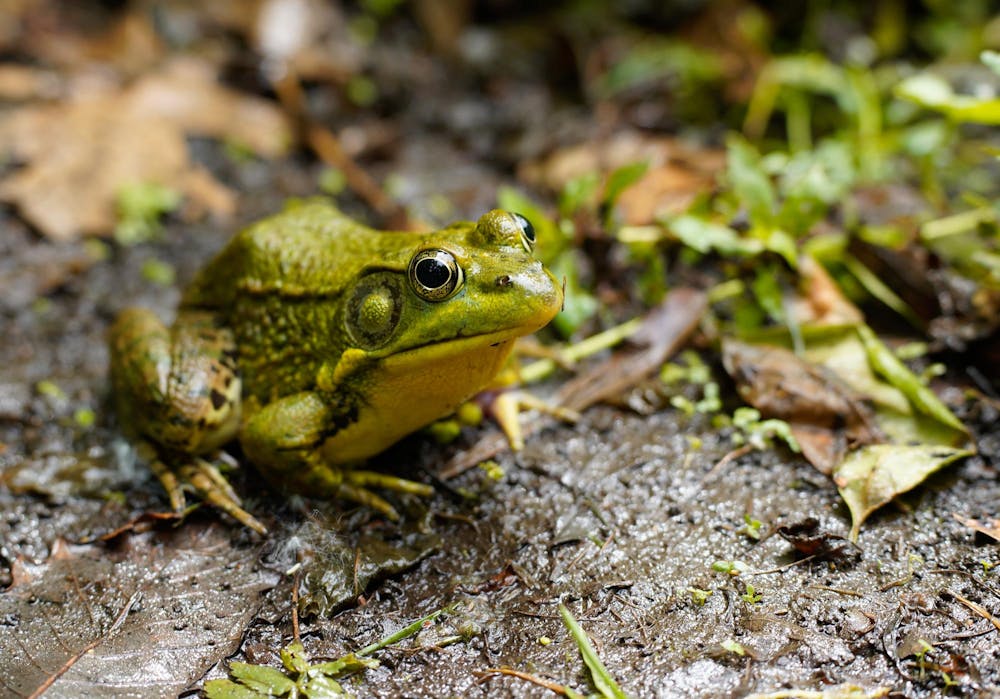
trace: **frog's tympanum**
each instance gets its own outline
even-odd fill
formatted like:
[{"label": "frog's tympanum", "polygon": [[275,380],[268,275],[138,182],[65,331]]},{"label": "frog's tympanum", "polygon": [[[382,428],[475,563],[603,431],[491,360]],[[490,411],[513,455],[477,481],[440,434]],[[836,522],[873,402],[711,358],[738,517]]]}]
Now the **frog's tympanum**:
[{"label": "frog's tympanum", "polygon": [[206,457],[237,437],[245,455],[271,483],[285,490],[322,497],[339,497],[365,504],[395,518],[396,512],[371,487],[428,494],[430,487],[381,473],[351,468],[415,430],[443,416],[490,383],[511,352],[515,339],[543,327],[559,310],[563,297],[554,277],[533,256],[534,228],[520,215],[494,209],[478,220],[424,233],[376,231],[349,219],[327,202],[314,200],[290,204],[285,211],[241,231],[198,275],[183,296],[174,325],[167,327],[148,310],[126,309],[110,331],[111,370],[121,423],[156,450],[152,463],[176,510],[183,506],[185,486],[259,532],[264,527],[241,508],[234,492]]}]

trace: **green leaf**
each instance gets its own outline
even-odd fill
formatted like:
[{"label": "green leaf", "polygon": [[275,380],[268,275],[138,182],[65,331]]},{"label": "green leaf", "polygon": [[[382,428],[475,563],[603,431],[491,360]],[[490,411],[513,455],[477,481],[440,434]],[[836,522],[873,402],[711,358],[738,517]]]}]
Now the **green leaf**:
[{"label": "green leaf", "polygon": [[779,224],[796,236],[805,234],[820,220],[826,216],[830,208],[842,200],[856,181],[858,176],[850,144],[843,140],[825,139],[815,149],[800,151],[787,158],[777,173],[779,177],[779,189],[783,199],[778,216]]},{"label": "green leaf", "polygon": [[566,182],[559,196],[559,215],[565,218],[570,218],[578,211],[588,206],[592,206],[596,200],[596,193],[600,183],[600,176],[598,172],[592,171],[575,177]]},{"label": "green leaf", "polygon": [[763,250],[761,242],[755,239],[746,239],[730,227],[712,222],[694,215],[685,214],[669,220],[665,227],[683,244],[703,254],[714,251],[724,256],[736,255],[747,256],[757,254]]},{"label": "green leaf", "polygon": [[959,459],[972,455],[972,451],[932,445],[894,445],[884,444],[864,447],[853,452],[834,470],[833,476],[842,497],[848,506],[852,517],[851,540],[856,542],[861,525],[870,514],[900,494],[908,491],[923,482],[928,476]]},{"label": "green leaf", "polygon": [[967,434],[966,428],[929,388],[922,383],[877,337],[867,325],[857,326],[858,335],[865,347],[869,361],[874,370],[890,384],[901,391],[905,395],[916,410],[961,433]]},{"label": "green leaf", "polygon": [[613,207],[622,192],[642,178],[648,168],[648,162],[642,161],[633,163],[617,168],[609,175],[605,189],[604,202],[607,207]]},{"label": "green leaf", "polygon": [[209,699],[271,699],[273,695],[256,691],[244,685],[236,683],[228,679],[214,679],[206,682],[204,688],[205,696]]},{"label": "green leaf", "polygon": [[747,207],[752,225],[770,227],[774,220],[776,195],[769,177],[762,167],[760,155],[752,145],[739,135],[731,134],[727,140],[728,178],[740,203]]},{"label": "green leaf", "polygon": [[301,674],[305,672],[309,669],[309,663],[305,656],[302,644],[298,642],[294,642],[281,650],[281,657],[284,667],[290,672]]},{"label": "green leaf", "polygon": [[912,101],[928,109],[943,113],[954,121],[992,125],[1000,125],[1000,98],[993,97],[983,98],[956,94],[948,83],[940,77],[927,73],[920,73],[902,81],[896,88],[896,94],[902,98]]},{"label": "green leaf", "polygon": [[348,695],[337,681],[326,675],[320,675],[310,679],[302,688],[302,694],[311,699],[340,699]]},{"label": "green leaf", "polygon": [[180,193],[157,183],[148,182],[123,185],[117,192],[116,204],[118,219],[114,235],[116,240],[123,245],[131,245],[149,240],[158,235],[161,229],[159,220],[161,216],[174,210],[180,205],[182,198]]},{"label": "green leaf", "polygon": [[235,678],[241,683],[254,690],[268,696],[281,696],[290,692],[294,689],[295,683],[280,670],[268,666],[256,665],[237,661],[232,663],[230,667],[230,675]]},{"label": "green leaf", "polygon": [[623,692],[597,655],[586,633],[578,623],[565,605],[559,604],[559,611],[565,624],[576,643],[582,657],[590,672],[592,680],[599,693],[606,699],[628,699],[627,695]]}]

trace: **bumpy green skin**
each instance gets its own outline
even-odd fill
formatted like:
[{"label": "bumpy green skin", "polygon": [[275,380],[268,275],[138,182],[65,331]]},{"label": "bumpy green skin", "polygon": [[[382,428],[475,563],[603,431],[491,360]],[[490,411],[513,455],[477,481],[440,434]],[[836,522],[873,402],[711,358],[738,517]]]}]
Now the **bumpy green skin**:
[{"label": "bumpy green skin", "polygon": [[[476,223],[460,223],[429,233],[376,231],[351,220],[325,201],[294,202],[283,212],[241,231],[199,274],[184,295],[176,323],[168,329],[147,311],[129,309],[118,319],[110,335],[112,377],[123,423],[158,446],[167,464],[210,452],[238,434],[244,452],[263,474],[282,488],[322,496],[344,496],[387,510],[388,505],[364,489],[371,484],[403,489],[397,479],[343,468],[378,453],[403,436],[445,414],[488,384],[509,354],[514,338],[536,331],[553,317],[563,301],[558,283],[532,255],[519,221],[504,211],[490,211]],[[426,250],[447,250],[460,267],[465,281],[447,299],[427,300],[408,273],[414,255]]]}]

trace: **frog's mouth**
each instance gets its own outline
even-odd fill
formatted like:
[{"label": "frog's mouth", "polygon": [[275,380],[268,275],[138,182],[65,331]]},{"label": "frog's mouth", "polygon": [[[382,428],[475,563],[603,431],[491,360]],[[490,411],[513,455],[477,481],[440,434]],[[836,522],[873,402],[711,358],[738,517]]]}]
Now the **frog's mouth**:
[{"label": "frog's mouth", "polygon": [[489,353],[496,351],[508,352],[512,347],[512,341],[526,334],[519,328],[465,336],[461,336],[442,341],[425,343],[387,356],[382,360],[384,366],[403,368],[405,366],[418,366],[422,362],[438,359],[462,357],[478,351]]}]

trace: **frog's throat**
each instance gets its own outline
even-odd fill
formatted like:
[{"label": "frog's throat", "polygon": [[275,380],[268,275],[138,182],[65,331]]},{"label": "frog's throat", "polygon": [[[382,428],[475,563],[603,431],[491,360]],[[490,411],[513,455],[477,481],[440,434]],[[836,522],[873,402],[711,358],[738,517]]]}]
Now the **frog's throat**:
[{"label": "frog's throat", "polygon": [[406,435],[452,412],[463,402],[487,386],[503,367],[514,346],[514,340],[523,333],[523,329],[508,329],[416,348],[381,359],[366,388],[366,402],[360,406],[356,420],[335,433],[325,443],[323,447],[327,460],[333,463],[348,463],[361,461],[382,451]]}]

